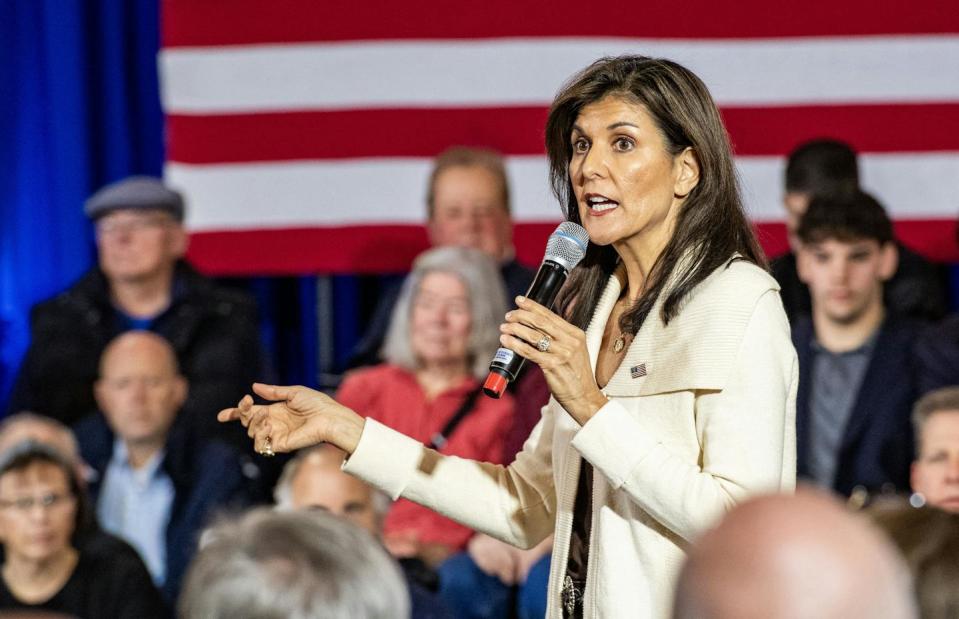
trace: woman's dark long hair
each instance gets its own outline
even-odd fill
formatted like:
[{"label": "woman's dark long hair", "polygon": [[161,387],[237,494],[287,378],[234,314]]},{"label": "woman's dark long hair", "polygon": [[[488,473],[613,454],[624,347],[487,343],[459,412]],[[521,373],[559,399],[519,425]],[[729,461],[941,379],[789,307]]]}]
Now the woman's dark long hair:
[{"label": "woman's dark long hair", "polygon": [[[745,259],[766,268],[765,258],[743,210],[728,136],[715,104],[703,82],[693,73],[672,61],[639,56],[624,56],[600,59],[570,79],[553,101],[546,126],[546,140],[552,189],[561,204],[568,220],[582,223],[568,170],[572,154],[571,135],[573,125],[583,107],[609,96],[617,96],[644,107],[657,125],[669,153],[674,157],[688,147],[694,151],[700,166],[699,182],[686,198],[678,214],[673,235],[651,270],[642,295],[620,318],[622,332],[637,333],[660,296],[664,297],[661,314],[664,325],[675,317],[688,294],[713,271],[739,253]],[[584,259],[572,273],[558,303],[559,311],[573,324],[583,329],[587,327],[607,281],[617,265],[618,255],[612,246],[600,246],[590,243]],[[673,276],[682,259],[683,272]]]}]

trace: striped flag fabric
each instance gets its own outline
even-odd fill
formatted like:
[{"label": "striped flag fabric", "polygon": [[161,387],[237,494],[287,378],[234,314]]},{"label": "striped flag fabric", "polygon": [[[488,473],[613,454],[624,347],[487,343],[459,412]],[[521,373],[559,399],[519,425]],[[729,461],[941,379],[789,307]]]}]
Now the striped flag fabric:
[{"label": "striped flag fabric", "polygon": [[938,260],[959,260],[954,223],[959,213],[959,11],[954,0],[925,0],[878,4],[864,0],[822,1],[783,6],[760,1],[661,3],[486,0],[481,3],[442,3],[420,0],[397,3],[229,0],[162,0],[161,89],[167,124],[167,180],[185,193],[189,204],[190,256],[204,271],[218,274],[401,271],[426,244],[424,195],[431,158],[450,145],[487,146],[505,154],[512,187],[518,258],[535,265],[561,212],[548,190],[543,129],[549,103],[566,78],[600,56],[637,53],[674,59],[703,77],[718,102],[732,140],[749,215],[757,224],[767,252],[777,254],[786,248],[781,200],[784,157],[799,141],[826,136],[846,140],[860,152],[863,183],[890,210],[903,242]]}]

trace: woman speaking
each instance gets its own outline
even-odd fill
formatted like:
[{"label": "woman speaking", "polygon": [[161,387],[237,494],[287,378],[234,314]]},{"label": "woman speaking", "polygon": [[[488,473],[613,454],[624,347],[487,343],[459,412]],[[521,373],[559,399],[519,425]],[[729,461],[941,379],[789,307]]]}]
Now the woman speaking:
[{"label": "woman speaking", "polygon": [[764,258],[742,209],[728,138],[715,105],[701,79],[672,61],[636,56],[601,59],[572,78],[553,101],[545,130],[552,186],[569,220],[582,224],[591,236],[586,256],[570,276],[555,313],[523,297],[500,328],[502,344],[542,367],[553,396],[521,453],[506,467],[444,456],[307,388],[254,385],[254,391],[274,404],[256,406],[249,396],[220,414],[221,421],[241,419],[260,452],[287,451],[327,440],[351,454],[344,469],[398,497],[403,496],[516,546],[529,547],[555,532],[548,600],[548,617],[666,617],[686,542],[750,493],[793,489],[795,481],[795,429],[796,357],[775,281],[766,273]]}]

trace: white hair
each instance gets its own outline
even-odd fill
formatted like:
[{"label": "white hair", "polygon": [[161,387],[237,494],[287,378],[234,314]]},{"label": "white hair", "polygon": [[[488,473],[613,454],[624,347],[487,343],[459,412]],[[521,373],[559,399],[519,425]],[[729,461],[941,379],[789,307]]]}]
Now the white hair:
[{"label": "white hair", "polygon": [[382,546],[368,533],[344,520],[323,512],[282,512],[260,507],[234,520],[221,522],[207,533],[205,543],[188,571],[178,607],[179,616],[185,619],[393,619],[411,616],[408,590],[399,567]]},{"label": "white hair", "polygon": [[467,289],[471,314],[471,329],[468,346],[468,353],[471,372],[479,380],[486,376],[490,360],[500,345],[498,325],[503,322],[507,307],[507,295],[502,276],[491,258],[479,250],[459,247],[440,247],[422,253],[415,260],[412,271],[405,281],[393,312],[382,351],[384,359],[393,364],[412,370],[418,369],[419,363],[412,348],[410,333],[410,317],[412,304],[426,275],[435,272],[451,274],[458,278]]}]

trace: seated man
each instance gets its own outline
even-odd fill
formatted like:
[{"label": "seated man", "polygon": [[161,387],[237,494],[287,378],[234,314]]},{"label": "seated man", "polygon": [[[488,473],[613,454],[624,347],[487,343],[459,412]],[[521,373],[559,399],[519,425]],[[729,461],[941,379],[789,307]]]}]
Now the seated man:
[{"label": "seated man", "polygon": [[146,331],[131,331],[114,339],[103,352],[95,393],[102,412],[86,419],[75,427],[82,454],[98,476],[90,485],[90,494],[102,527],[128,541],[139,551],[154,579],[169,601],[175,600],[183,573],[194,551],[198,534],[216,509],[245,499],[245,486],[238,457],[228,446],[214,441],[204,441],[183,430],[171,431],[172,424],[187,396],[188,382],[179,372],[173,347],[160,336]]},{"label": "seated man", "polygon": [[830,497],[810,490],[800,490],[795,496],[775,495],[754,498],[736,507],[712,530],[705,533],[692,544],[679,579],[673,616],[677,619],[911,619],[917,618],[908,569],[890,542],[863,517],[849,513]]},{"label": "seated man", "polygon": [[907,490],[912,451],[912,434],[909,419],[916,392],[912,346],[916,331],[915,325],[888,312],[883,300],[883,286],[896,270],[897,254],[891,223],[879,203],[863,192],[814,198],[796,230],[801,242],[798,258],[799,274],[812,296],[812,317],[795,322],[792,339],[798,353],[800,378],[796,412],[798,475],[849,497],[852,493]]},{"label": "seated man", "polygon": [[[799,221],[814,197],[859,190],[859,172],[857,155],[847,143],[830,139],[818,139],[801,144],[790,153],[785,171],[785,191],[783,199],[789,243],[792,251],[771,261],[771,270],[780,285],[783,303],[791,322],[810,314],[811,304],[809,291],[797,273],[797,254],[799,243],[796,233]],[[897,270],[884,289],[886,304],[895,313],[919,319],[937,320],[945,314],[947,307],[945,279],[941,270],[921,256],[896,241],[899,258]]]},{"label": "seated man", "polygon": [[[11,395],[9,411],[29,410],[52,417],[69,425],[96,409],[93,393],[97,362],[109,340],[129,329],[145,329],[161,334],[173,344],[181,369],[192,386],[179,423],[204,436],[225,434],[215,421],[215,412],[231,404],[261,373],[263,362],[254,303],[247,295],[221,288],[195,271],[183,259],[188,237],[183,225],[184,207],[181,196],[154,178],[133,177],[105,187],[88,199],[84,210],[95,226],[99,263],[68,290],[34,307],[31,320],[31,342]],[[232,432],[237,441],[245,439],[242,433]]]},{"label": "seated man", "polygon": [[926,394],[915,405],[912,418],[917,448],[916,458],[912,466],[911,477],[912,489],[923,502],[947,511],[959,513],[959,387],[947,387]]},{"label": "seated man", "polygon": [[[427,228],[432,247],[454,246],[469,247],[483,251],[498,263],[510,301],[517,295],[526,294],[536,272],[516,261],[512,238],[512,221],[510,215],[510,192],[503,159],[496,153],[488,150],[454,147],[443,152],[436,159],[428,182],[426,202],[428,219]],[[385,339],[393,309],[399,296],[401,281],[383,291],[366,333],[356,347],[350,364],[354,366],[375,364],[381,361],[380,352]]]},{"label": "seated man", "polygon": [[[390,498],[382,492],[360,480],[343,472],[341,468],[346,454],[328,443],[299,451],[286,465],[275,489],[275,499],[278,510],[302,510],[317,509],[330,512],[349,521],[367,531],[377,539],[382,539],[383,522],[391,504]],[[413,619],[440,619],[450,616],[444,605],[436,595],[409,579]]]}]

